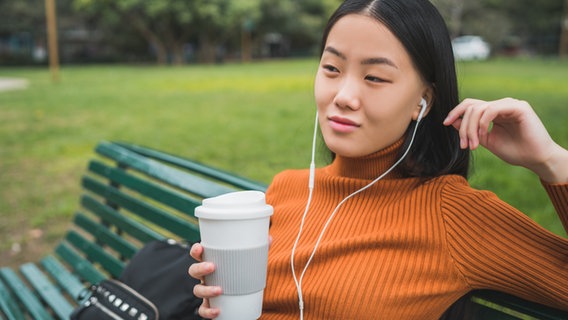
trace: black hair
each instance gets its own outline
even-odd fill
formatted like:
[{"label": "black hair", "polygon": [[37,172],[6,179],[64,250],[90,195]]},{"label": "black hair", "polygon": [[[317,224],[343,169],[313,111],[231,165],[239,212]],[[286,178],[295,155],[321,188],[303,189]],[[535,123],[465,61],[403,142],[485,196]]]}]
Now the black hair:
[{"label": "black hair", "polygon": [[[410,177],[431,178],[446,174],[457,174],[467,178],[469,169],[470,155],[469,150],[460,148],[458,131],[451,127],[444,126],[442,122],[448,114],[459,102],[457,78],[450,37],[444,20],[436,8],[427,0],[345,0],[329,19],[323,34],[321,52],[323,52],[330,30],[340,18],[350,14],[360,14],[372,17],[387,27],[402,44],[423,81],[430,85],[433,94],[430,111],[421,121],[413,144],[409,153],[400,166],[403,176]],[[405,135],[405,140],[400,152],[401,157],[410,142],[412,132],[417,124],[413,120]]]}]

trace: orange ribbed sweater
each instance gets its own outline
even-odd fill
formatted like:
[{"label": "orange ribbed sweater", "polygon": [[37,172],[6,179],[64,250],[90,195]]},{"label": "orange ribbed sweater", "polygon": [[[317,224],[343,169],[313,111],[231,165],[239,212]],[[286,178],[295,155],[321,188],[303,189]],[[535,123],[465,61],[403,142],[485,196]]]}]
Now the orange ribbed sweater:
[{"label": "orange ribbed sweater", "polygon": [[[402,179],[396,170],[372,187],[347,201],[341,208],[331,223],[305,276],[302,287],[305,304],[304,319],[438,319],[453,302],[470,290],[488,288],[511,293],[524,298],[568,309],[568,240],[546,231],[520,212],[497,198],[493,193],[472,189],[461,176],[443,176],[421,184],[414,178]],[[290,269],[290,257],[307,199],[308,170],[290,170],[277,175],[267,192],[267,201],[275,208],[270,232],[274,240],[269,252],[269,267],[262,319],[278,320],[299,319],[297,292]],[[296,275],[300,274],[329,215],[343,198],[367,184],[393,165],[400,142],[365,158],[349,159],[337,157],[331,165],[317,170],[313,199],[296,253]],[[544,185],[566,229],[568,225],[568,185]]]}]

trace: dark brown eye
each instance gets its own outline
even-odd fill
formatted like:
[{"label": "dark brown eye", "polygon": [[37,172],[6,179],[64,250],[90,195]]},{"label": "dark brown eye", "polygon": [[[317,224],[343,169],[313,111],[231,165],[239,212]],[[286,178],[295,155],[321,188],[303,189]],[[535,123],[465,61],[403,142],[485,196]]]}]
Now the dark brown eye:
[{"label": "dark brown eye", "polygon": [[378,77],[372,76],[366,76],[365,79],[366,80],[373,82],[381,83],[383,82],[387,82],[383,79]]},{"label": "dark brown eye", "polygon": [[339,70],[333,66],[331,65],[323,65],[323,68],[328,71],[333,72],[339,72]]}]

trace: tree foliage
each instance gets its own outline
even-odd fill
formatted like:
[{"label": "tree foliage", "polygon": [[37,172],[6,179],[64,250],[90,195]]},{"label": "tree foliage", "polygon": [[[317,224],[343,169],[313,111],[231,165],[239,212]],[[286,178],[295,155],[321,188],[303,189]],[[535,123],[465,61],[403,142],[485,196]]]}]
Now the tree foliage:
[{"label": "tree foliage", "polygon": [[316,51],[320,41],[322,31],[328,18],[341,2],[341,0],[291,0],[287,1],[275,0],[262,0],[261,5],[262,18],[259,22],[259,32],[267,34],[276,33],[281,35],[290,42],[290,45],[301,50],[305,50],[310,53]]},{"label": "tree foliage", "polygon": [[[329,16],[342,0],[104,0],[57,0],[59,30],[69,34],[83,30],[87,37],[83,44],[74,41],[71,46],[67,43],[65,33],[61,38],[63,57],[68,52],[82,51],[86,61],[99,55],[116,56],[116,60],[123,61],[130,58],[146,61],[151,56],[159,63],[182,63],[191,59],[208,62],[227,57],[236,59],[254,56],[264,57],[314,54],[318,50],[322,30]],[[553,53],[558,47],[563,0],[517,0],[513,1],[493,0],[432,0],[445,18],[453,37],[464,34],[478,34],[483,36],[496,48],[505,47],[511,44],[523,45],[541,53]],[[19,0],[0,0],[0,50],[3,42],[13,42],[12,38],[22,39],[28,37],[30,43],[45,43],[45,15],[43,1]]]},{"label": "tree foliage", "polygon": [[459,0],[432,0],[446,20],[453,37],[464,34],[478,34],[487,39],[494,47],[521,46],[530,47],[538,52],[547,53],[555,52],[558,42],[563,5],[563,0],[541,0],[537,2],[530,0],[505,1],[501,0],[481,0],[477,1]]},{"label": "tree foliage", "polygon": [[181,63],[184,59],[184,46],[195,39],[199,44],[203,59],[209,59],[211,55],[211,49],[226,36],[228,31],[238,29],[242,19],[258,19],[259,13],[257,0],[160,0],[74,0],[76,10],[88,12],[99,17],[99,23],[115,25],[117,23],[129,25],[144,38],[155,52],[158,63],[165,63],[171,59],[175,63]]},{"label": "tree foliage", "polygon": [[[190,43],[197,45],[197,58],[202,61],[211,61],[228,49],[249,46],[253,40],[258,55],[263,54],[265,35],[278,35],[284,50],[290,43],[309,52],[317,41],[327,17],[339,4],[340,0],[167,0],[73,0],[77,9],[97,16],[102,24],[111,25],[118,23],[127,23],[146,39],[155,52],[159,63],[165,63],[169,56],[174,63],[181,63],[184,58],[184,46]],[[116,16],[120,17],[117,21]]]}]

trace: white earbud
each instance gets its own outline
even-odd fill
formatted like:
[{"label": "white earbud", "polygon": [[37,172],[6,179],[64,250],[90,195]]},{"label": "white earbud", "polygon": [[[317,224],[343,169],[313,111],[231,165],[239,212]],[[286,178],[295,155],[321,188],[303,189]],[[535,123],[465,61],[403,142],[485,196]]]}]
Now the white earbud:
[{"label": "white earbud", "polygon": [[422,119],[427,109],[428,105],[427,101],[423,98],[422,97],[420,103],[421,109],[419,115],[417,119],[417,122],[420,122]]}]

